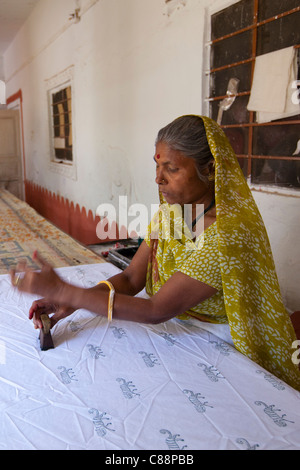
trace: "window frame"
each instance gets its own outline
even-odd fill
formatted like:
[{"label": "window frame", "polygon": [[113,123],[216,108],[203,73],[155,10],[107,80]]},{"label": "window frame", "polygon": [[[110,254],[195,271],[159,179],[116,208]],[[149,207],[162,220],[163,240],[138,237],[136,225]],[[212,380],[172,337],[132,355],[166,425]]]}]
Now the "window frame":
[{"label": "window frame", "polygon": [[[48,162],[50,171],[56,173],[73,180],[77,180],[76,144],[75,125],[74,87],[74,67],[73,65],[45,81],[46,91],[47,95],[48,111],[49,139],[50,156]],[[72,161],[63,160],[56,157],[54,147],[54,135],[52,105],[52,95],[69,86],[71,87],[71,108],[72,118],[71,117],[72,124]]]},{"label": "window frame", "polygon": [[[50,101],[51,124],[52,132],[52,159],[54,162],[68,164],[73,164],[73,145],[69,146],[66,146],[66,139],[72,138],[72,89],[71,82],[69,81],[61,85],[56,88],[49,91],[50,95],[49,99]],[[62,91],[66,89],[66,95],[69,88],[70,92],[70,96],[66,96],[66,98],[59,102],[53,103],[53,96]],[[64,156],[60,157],[56,155],[56,150],[60,149],[64,151],[65,154],[68,149],[71,153],[71,158],[69,159]],[[66,114],[68,114],[68,121],[66,124],[65,120],[62,124],[61,118]],[[67,113],[64,109],[64,105],[67,101]],[[55,106],[59,108],[56,114],[55,110]],[[57,127],[59,135],[56,135],[56,131]],[[54,122],[56,117],[59,123]],[[62,146],[62,142],[57,141],[64,141]]]},{"label": "window frame", "polygon": [[[256,56],[258,28],[266,24],[280,19],[286,16],[300,11],[300,6],[266,19],[262,21],[258,21],[258,16],[259,0],[254,0],[253,20],[251,25],[240,29],[215,39],[211,39],[212,35],[211,24],[212,16],[219,12],[240,2],[240,0],[233,1],[225,0],[206,9],[205,22],[205,36],[206,40],[204,50],[204,61],[205,77],[203,90],[205,98],[204,106],[205,114],[211,116],[210,106],[211,102],[219,102],[227,96],[211,96],[210,78],[213,73],[249,63],[251,67],[250,89],[246,91],[237,92],[237,97],[250,97],[251,88],[253,79],[254,69]],[[299,125],[300,120],[293,117],[289,119],[259,123],[255,121],[255,112],[248,110],[249,118],[248,122],[220,125],[224,130],[237,128],[248,129],[249,134],[248,138],[247,153],[237,154],[238,159],[244,160],[247,164],[246,176],[248,183],[252,189],[262,188],[269,192],[287,193],[289,194],[293,193],[299,195],[300,188],[283,186],[272,184],[257,183],[251,182],[251,177],[252,161],[261,159],[268,160],[279,160],[300,161],[299,156],[290,156],[284,155],[280,156],[264,155],[255,155],[253,148],[253,132],[256,127],[268,126]],[[211,46],[229,38],[236,36],[248,30],[251,34],[251,57],[247,59],[232,63],[216,68],[211,68]],[[299,50],[300,44],[295,44],[294,47]]]}]

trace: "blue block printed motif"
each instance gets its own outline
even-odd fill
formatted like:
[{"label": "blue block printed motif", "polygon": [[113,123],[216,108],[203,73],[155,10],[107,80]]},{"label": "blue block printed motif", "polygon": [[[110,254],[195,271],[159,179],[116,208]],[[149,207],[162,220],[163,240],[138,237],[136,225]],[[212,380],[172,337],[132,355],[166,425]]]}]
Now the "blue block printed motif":
[{"label": "blue block printed motif", "polygon": [[264,406],[264,411],[270,419],[272,419],[275,424],[280,427],[286,427],[288,422],[290,423],[294,423],[295,422],[291,421],[285,419],[286,413],[281,416],[276,412],[282,410],[278,409],[274,409],[275,405],[268,405],[265,403],[261,401],[255,401],[256,406]]},{"label": "blue block printed motif", "polygon": [[202,394],[200,393],[194,393],[193,391],[185,389],[184,391],[183,389],[183,393],[187,395],[189,400],[194,406],[197,412],[202,413],[206,412],[206,408],[208,407],[212,408],[214,407],[210,405],[209,406],[207,401],[205,402],[201,402],[200,399],[205,399],[205,397],[200,395]]},{"label": "blue block printed motif", "polygon": [[96,359],[96,360],[100,358],[98,357],[105,357],[105,355],[100,347],[95,346],[91,344],[88,344],[87,347],[89,351],[92,358]]},{"label": "blue block printed motif", "polygon": [[169,450],[182,450],[186,448],[188,446],[184,445],[183,447],[180,447],[178,443],[181,441],[182,443],[185,440],[180,438],[180,434],[172,434],[169,430],[165,429],[161,429],[160,432],[160,433],[165,434],[167,434],[167,437],[165,441],[167,445]]},{"label": "blue block printed motif", "polygon": [[99,412],[99,410],[94,408],[90,408],[92,409],[89,409],[89,413],[93,415],[93,422],[96,432],[98,436],[103,437],[107,434],[107,431],[110,431],[115,432],[115,430],[108,427],[112,424],[109,420],[111,419],[108,417],[106,412]]},{"label": "blue block printed motif", "polygon": [[255,371],[259,374],[263,374],[265,380],[272,384],[273,387],[280,391],[285,390],[286,387],[284,385],[280,380],[271,374],[266,372],[267,371],[260,370]]},{"label": "blue block printed motif", "polygon": [[254,444],[253,446],[250,445],[248,441],[244,438],[239,438],[235,441],[239,444],[244,445],[246,446],[246,450],[256,450],[259,446],[258,444]]},{"label": "blue block printed motif", "polygon": [[146,364],[146,366],[150,368],[150,367],[154,367],[154,365],[160,365],[160,364],[157,359],[158,358],[155,358],[154,354],[150,353],[147,353],[143,351],[139,351],[139,354],[141,354],[145,364]]},{"label": "blue block printed motif", "polygon": [[135,396],[140,396],[140,394],[135,392],[137,391],[137,390],[132,382],[133,381],[127,381],[123,378],[119,378],[115,379],[120,383],[120,388],[125,398],[130,399],[131,399]]},{"label": "blue block printed motif", "polygon": [[218,369],[213,366],[208,367],[207,365],[203,363],[199,363],[198,366],[202,368],[205,374],[211,382],[218,382],[219,379],[223,379],[225,378],[218,370]]},{"label": "blue block printed motif", "polygon": [[75,377],[75,375],[72,369],[72,368],[67,369],[65,366],[60,366],[57,368],[61,370],[60,374],[62,382],[65,384],[70,384],[72,380],[73,381],[78,381]]}]

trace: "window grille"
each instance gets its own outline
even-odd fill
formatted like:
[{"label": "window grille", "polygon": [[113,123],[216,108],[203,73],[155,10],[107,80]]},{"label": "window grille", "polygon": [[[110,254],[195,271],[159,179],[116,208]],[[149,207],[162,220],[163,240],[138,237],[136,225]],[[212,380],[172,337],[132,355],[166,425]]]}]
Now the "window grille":
[{"label": "window grille", "polygon": [[71,85],[65,86],[57,90],[51,92],[52,123],[53,129],[53,138],[54,160],[64,163],[72,163],[73,159],[72,144],[72,108]]},{"label": "window grille", "polygon": [[231,78],[239,79],[236,97],[232,105],[228,110],[223,112],[221,124],[235,151],[244,174],[253,183],[274,185],[283,187],[300,188],[300,114],[284,119],[263,123],[256,122],[255,112],[247,111],[254,71],[255,60],[257,56],[292,46],[297,50],[298,62],[298,75],[296,83],[299,102],[300,92],[299,60],[300,56],[300,11],[299,0],[243,0],[211,16],[210,67],[209,75],[210,79],[210,94],[209,98],[210,116],[217,121],[221,101],[225,99],[228,85]]}]

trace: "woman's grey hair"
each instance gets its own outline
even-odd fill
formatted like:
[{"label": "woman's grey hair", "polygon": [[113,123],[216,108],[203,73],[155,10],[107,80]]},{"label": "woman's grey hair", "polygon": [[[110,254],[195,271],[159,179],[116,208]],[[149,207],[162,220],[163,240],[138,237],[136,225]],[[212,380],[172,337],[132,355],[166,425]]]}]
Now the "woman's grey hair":
[{"label": "woman's grey hair", "polygon": [[203,181],[208,182],[207,176],[204,176],[202,172],[208,167],[210,162],[214,159],[210,150],[203,121],[200,116],[192,115],[186,115],[176,119],[159,131],[156,140],[156,144],[163,142],[167,144],[171,149],[179,151],[186,157],[194,159],[196,168],[199,178]]}]

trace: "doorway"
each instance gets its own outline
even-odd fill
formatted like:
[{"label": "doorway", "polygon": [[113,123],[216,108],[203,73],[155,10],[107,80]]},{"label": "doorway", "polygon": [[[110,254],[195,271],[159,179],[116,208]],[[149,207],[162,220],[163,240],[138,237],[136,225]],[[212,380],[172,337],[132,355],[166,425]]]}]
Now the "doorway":
[{"label": "doorway", "polygon": [[19,110],[4,109],[0,109],[0,188],[6,189],[19,198],[23,200],[24,199],[23,178],[23,172],[21,152],[20,133],[20,119]]}]

